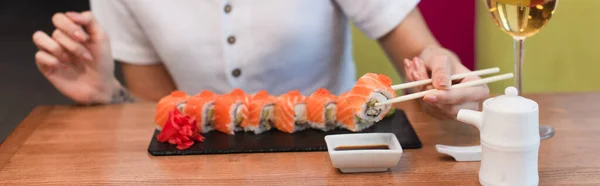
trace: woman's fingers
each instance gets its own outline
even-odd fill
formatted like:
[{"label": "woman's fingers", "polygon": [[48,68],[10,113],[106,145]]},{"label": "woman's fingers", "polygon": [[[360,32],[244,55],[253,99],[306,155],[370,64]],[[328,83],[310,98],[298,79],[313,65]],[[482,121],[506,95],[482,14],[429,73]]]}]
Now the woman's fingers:
[{"label": "woman's fingers", "polygon": [[415,62],[417,71],[419,72],[420,76],[424,77],[424,79],[429,79],[428,71],[427,70],[422,59],[417,57],[415,57]]},{"label": "woman's fingers", "polygon": [[[471,102],[477,102],[485,99],[489,97],[489,88],[485,85],[480,85],[478,86],[461,88],[455,89],[435,91],[435,92],[425,95],[423,99],[425,102],[433,104],[456,105]],[[481,79],[477,76],[471,76],[464,79],[460,82],[466,82]]]},{"label": "woman's fingers", "polygon": [[[478,86],[453,89],[445,91],[436,91],[432,93],[425,96],[424,101],[430,103],[450,105],[455,105],[464,103],[469,102],[477,102],[485,99],[489,97],[489,88],[485,85],[480,85]],[[476,80],[481,78],[475,76],[471,76],[466,78],[461,81],[466,82]]]},{"label": "woman's fingers", "polygon": [[91,54],[86,47],[85,47],[80,43],[75,41],[68,36],[63,32],[61,31],[63,30],[61,30],[56,29],[52,35],[52,38],[59,44],[74,56],[84,59],[88,61],[92,61],[93,59],[92,55]]},{"label": "woman's fingers", "polygon": [[65,15],[72,21],[77,24],[84,26],[89,32],[96,31],[100,29],[97,24],[96,21],[95,17],[93,15],[90,11],[85,11],[80,13],[76,12],[67,12]]},{"label": "woman's fingers", "polygon": [[[426,79],[420,75],[417,71],[416,66],[417,65],[416,62],[409,59],[405,59],[404,62],[405,71],[406,77],[408,82],[416,81],[424,79]],[[412,90],[412,92],[417,92],[425,90],[423,86],[418,86],[420,87],[415,87],[411,88]]]},{"label": "woman's fingers", "polygon": [[407,81],[412,82],[410,81],[415,81],[415,77],[413,77],[412,62],[408,59],[404,59],[404,64],[405,72],[407,80]]},{"label": "woman's fingers", "polygon": [[50,54],[54,56],[61,61],[61,62],[66,63],[68,62],[69,58],[65,50],[58,43],[45,33],[41,31],[36,31],[33,35],[32,39],[33,39],[34,44],[40,49],[46,51]]},{"label": "woman's fingers", "polygon": [[451,86],[450,75],[451,77],[452,68],[451,63],[448,56],[440,55],[436,55],[438,56],[433,56],[425,65],[429,67],[432,73],[433,87],[440,90],[446,90]]},{"label": "woman's fingers", "polygon": [[57,68],[61,65],[58,59],[52,55],[42,50],[40,50],[35,54],[35,58],[36,64],[40,70],[41,71],[45,74],[47,74],[51,73]]},{"label": "woman's fingers", "polygon": [[75,23],[83,26],[90,36],[91,40],[107,40],[107,36],[104,33],[100,25],[99,25],[91,11],[84,11],[80,13],[76,12],[67,12],[65,15]]},{"label": "woman's fingers", "polygon": [[459,104],[467,102],[478,101],[485,99],[488,95],[488,89],[484,87],[480,86],[474,87],[468,87],[455,89],[451,89],[446,91],[436,91],[432,93],[425,96],[425,101],[429,103],[444,104],[452,105]]},{"label": "woman's fingers", "polygon": [[89,38],[88,34],[84,31],[82,27],[76,24],[64,14],[62,13],[57,13],[52,17],[52,21],[56,28],[57,28],[63,32],[68,36],[79,42],[84,42],[88,40]]},{"label": "woman's fingers", "polygon": [[[427,70],[424,65],[422,60],[420,58],[416,57],[413,60],[413,61],[415,72],[413,72],[413,74],[416,78],[417,80],[421,80],[430,79],[429,74],[428,76]],[[422,91],[434,88],[430,85],[432,84],[427,84],[429,85],[425,85],[417,87],[418,91]]]}]

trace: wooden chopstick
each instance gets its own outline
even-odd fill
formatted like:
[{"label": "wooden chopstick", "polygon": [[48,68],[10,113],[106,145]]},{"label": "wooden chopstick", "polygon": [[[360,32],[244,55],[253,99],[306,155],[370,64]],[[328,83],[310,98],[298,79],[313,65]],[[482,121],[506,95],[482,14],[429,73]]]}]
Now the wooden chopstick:
[{"label": "wooden chopstick", "polygon": [[[497,67],[494,68],[484,69],[465,73],[455,74],[451,76],[451,80],[457,80],[465,78],[469,76],[478,76],[491,74],[499,72],[501,70]],[[391,86],[393,90],[400,90],[419,86],[426,85],[432,83],[432,79],[425,79],[427,80],[412,81],[414,82],[405,83],[394,85]]]},{"label": "wooden chopstick", "polygon": [[[513,73],[506,73],[508,74],[499,75],[481,79],[479,80],[471,81],[453,85],[449,88],[452,89],[461,88],[475,86],[488,83],[509,79],[514,77]],[[379,106],[383,105],[396,103],[414,99],[420,98],[424,96],[429,93],[431,93],[435,91],[439,91],[436,89],[433,89],[425,91],[401,96],[384,101],[375,104],[375,106]]]}]

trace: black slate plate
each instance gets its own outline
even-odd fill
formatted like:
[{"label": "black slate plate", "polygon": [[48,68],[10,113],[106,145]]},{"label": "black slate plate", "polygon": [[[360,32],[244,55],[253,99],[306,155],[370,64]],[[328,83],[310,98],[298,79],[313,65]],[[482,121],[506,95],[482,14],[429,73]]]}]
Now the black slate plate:
[{"label": "black slate plate", "polygon": [[[331,134],[344,134],[353,132],[341,129],[338,129],[326,132],[310,129],[291,134],[286,133],[275,130],[268,131],[257,135],[249,132],[239,132],[234,135],[228,135],[218,132],[210,132],[203,135],[206,138],[204,142],[195,144],[189,148],[184,150],[177,150],[176,145],[172,145],[166,142],[162,143],[156,140],[159,130],[155,131],[148,148],[148,152],[155,156],[180,155],[216,154],[239,153],[255,153],[278,152],[297,152],[320,151],[327,151],[327,149],[324,137]],[[394,133],[397,137],[403,149],[414,149],[423,147],[421,142],[409,121],[403,111],[397,109],[394,115],[386,118],[380,121],[370,128],[357,133],[370,133],[377,132]]]}]

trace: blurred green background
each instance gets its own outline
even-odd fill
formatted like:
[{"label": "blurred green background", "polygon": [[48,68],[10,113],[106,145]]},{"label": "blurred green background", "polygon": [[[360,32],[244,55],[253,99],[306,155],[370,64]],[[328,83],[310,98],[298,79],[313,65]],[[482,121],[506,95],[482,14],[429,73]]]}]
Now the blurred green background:
[{"label": "blurred green background", "polygon": [[403,82],[393,65],[390,62],[385,53],[376,40],[371,40],[358,29],[353,25],[352,27],[354,58],[356,66],[357,74],[357,78],[368,72],[380,73],[388,75],[392,80],[393,84],[401,83]]},{"label": "blurred green background", "polygon": [[[597,11],[600,6],[600,0],[560,0],[555,13],[549,24],[538,33],[525,41],[525,61],[523,69],[523,92],[530,93],[566,92],[600,91],[599,72],[594,72],[600,69],[600,24],[600,16],[594,16],[593,12]],[[511,37],[501,31],[492,21],[483,2],[477,0],[476,53],[476,69],[500,67],[502,73],[513,72],[514,61],[513,56],[513,41]],[[370,72],[382,73],[390,76],[394,83],[401,83],[402,81],[376,41],[370,40],[353,26],[354,52],[357,68],[357,76]],[[513,85],[512,79],[489,84],[492,93],[501,93],[505,87]]]}]

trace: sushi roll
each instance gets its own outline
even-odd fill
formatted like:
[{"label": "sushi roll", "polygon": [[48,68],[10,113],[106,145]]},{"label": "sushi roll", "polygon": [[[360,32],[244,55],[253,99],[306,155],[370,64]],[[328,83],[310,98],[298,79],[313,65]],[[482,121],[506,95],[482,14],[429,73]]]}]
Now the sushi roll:
[{"label": "sushi roll", "polygon": [[243,90],[239,89],[234,89],[233,91],[227,94],[221,96],[216,99],[214,106],[214,129],[229,135],[234,135],[236,131],[242,130],[241,126],[246,124],[243,122],[247,122],[248,112],[247,106],[248,102],[248,97]]},{"label": "sushi roll", "polygon": [[174,107],[180,108],[178,109],[183,112],[183,110],[189,97],[185,92],[181,91],[173,91],[168,95],[160,99],[156,107],[155,122],[157,126],[155,127],[159,130],[162,130],[162,128],[165,124],[167,121],[169,116],[169,112],[173,110]]},{"label": "sushi roll", "polygon": [[196,119],[196,124],[198,128],[201,133],[206,133],[214,130],[214,104],[218,96],[218,95],[209,90],[203,90],[202,92],[189,98],[185,107],[183,113],[190,116],[194,116]]},{"label": "sushi roll", "polygon": [[337,98],[337,117],[336,117],[338,125],[342,128],[346,129],[353,132],[358,132],[373,126],[374,122],[361,119],[354,113],[353,109],[347,101],[347,97],[348,93],[344,93]]},{"label": "sushi roll", "polygon": [[248,108],[249,111],[248,122],[244,122],[242,126],[245,131],[250,131],[258,134],[271,129],[273,124],[275,104],[277,100],[277,98],[273,96],[268,94],[267,90],[262,90],[251,96],[250,101]]},{"label": "sushi roll", "polygon": [[307,118],[311,127],[319,130],[328,131],[336,128],[336,96],[330,93],[327,89],[320,88],[312,94],[307,98],[306,105]]},{"label": "sushi roll", "polygon": [[306,115],[306,96],[302,95],[297,89],[281,95],[277,100],[275,107],[275,127],[279,130],[283,132],[290,133],[303,130],[308,127],[308,123]]},{"label": "sushi roll", "polygon": [[393,105],[387,105],[375,106],[376,103],[394,98],[396,96],[396,92],[391,87],[391,79],[383,74],[367,73],[358,79],[356,85],[348,92],[347,99],[354,112],[360,119],[377,122],[384,118],[386,114],[390,111]]}]

